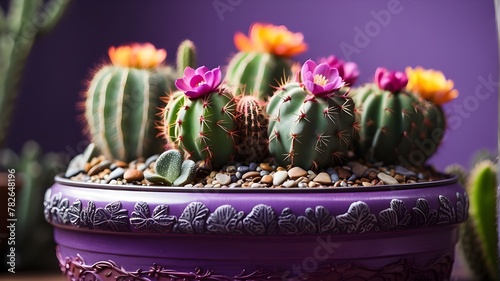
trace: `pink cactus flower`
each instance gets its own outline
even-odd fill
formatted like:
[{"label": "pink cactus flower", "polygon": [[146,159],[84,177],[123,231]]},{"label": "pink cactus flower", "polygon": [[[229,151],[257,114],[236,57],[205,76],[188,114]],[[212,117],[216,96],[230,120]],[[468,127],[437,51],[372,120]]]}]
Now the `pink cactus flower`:
[{"label": "pink cactus flower", "polygon": [[308,91],[317,96],[327,96],[331,95],[334,91],[339,89],[345,84],[342,80],[337,69],[329,66],[327,63],[322,63],[318,65],[312,60],[307,60],[302,66],[300,75],[301,81],[305,86]]},{"label": "pink cactus flower", "polygon": [[375,76],[375,82],[379,88],[385,90],[395,93],[403,90],[406,86],[408,82],[408,78],[405,72],[397,71],[388,71],[386,68],[380,67],[376,69]]},{"label": "pink cactus flower", "polygon": [[195,71],[192,67],[187,67],[184,71],[184,76],[181,78],[176,80],[175,84],[179,90],[184,91],[186,96],[190,98],[195,99],[206,95],[212,92],[219,87],[222,81],[220,67],[215,68],[211,70],[204,66],[200,66]]},{"label": "pink cactus flower", "polygon": [[360,74],[359,69],[357,64],[353,62],[346,62],[332,55],[329,56],[324,58],[320,58],[320,63],[327,63],[330,67],[337,68],[340,76],[343,78],[344,82],[348,85],[353,85],[356,81],[358,78]]}]

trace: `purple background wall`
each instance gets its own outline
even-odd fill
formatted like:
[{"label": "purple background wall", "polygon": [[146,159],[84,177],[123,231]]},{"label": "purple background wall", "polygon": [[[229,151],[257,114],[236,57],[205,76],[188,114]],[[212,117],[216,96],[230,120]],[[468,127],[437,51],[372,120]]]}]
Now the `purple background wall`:
[{"label": "purple background wall", "polygon": [[[306,53],[297,57],[299,61],[331,54],[357,62],[362,70],[359,82],[369,82],[377,66],[403,70],[407,66],[420,66],[441,70],[454,81],[460,97],[445,106],[450,125],[443,144],[431,161],[439,168],[455,162],[468,165],[473,153],[482,147],[496,152],[498,120],[498,48],[493,1],[460,0],[424,1],[399,0],[333,1],[295,1],[291,0],[259,1],[229,0],[189,1],[75,0],[55,30],[37,41],[28,62],[7,146],[18,150],[27,139],[36,139],[46,151],[73,151],[84,138],[81,132],[82,126],[77,117],[80,112],[76,107],[91,69],[104,60],[109,46],[138,41],[147,41],[167,50],[169,63],[174,61],[176,47],[183,39],[190,38],[199,48],[199,63],[212,67],[226,64],[230,54],[234,53],[233,34],[237,31],[247,32],[251,22],[260,21],[286,25],[291,31],[302,31],[310,48]],[[350,45],[352,52],[343,51],[341,47]],[[225,11],[215,9],[216,3],[219,7]]]}]

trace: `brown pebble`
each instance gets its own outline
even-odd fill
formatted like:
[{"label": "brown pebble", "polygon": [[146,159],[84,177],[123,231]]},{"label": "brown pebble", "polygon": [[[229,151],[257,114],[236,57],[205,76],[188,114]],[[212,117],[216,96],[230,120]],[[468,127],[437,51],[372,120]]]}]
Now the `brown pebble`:
[{"label": "brown pebble", "polygon": [[287,171],[287,169],[283,167],[280,166],[276,168],[276,171]]},{"label": "brown pebble", "polygon": [[91,167],[90,163],[86,162],[88,163],[85,163],[84,169],[85,173],[89,173],[88,172],[92,166]]},{"label": "brown pebble", "polygon": [[367,176],[370,181],[374,181],[372,180],[379,178],[377,177],[378,173],[377,171],[371,170],[373,171],[369,171],[367,175]]},{"label": "brown pebble", "polygon": [[351,175],[351,173],[347,170],[343,168],[339,168],[336,170],[338,175],[340,179],[348,179]]},{"label": "brown pebble", "polygon": [[125,168],[129,167],[128,166],[128,163],[127,163],[123,161],[118,160],[113,163],[118,167]]},{"label": "brown pebble", "polygon": [[332,181],[329,174],[325,172],[321,172],[312,180],[317,183],[327,185],[332,184]]},{"label": "brown pebble", "polygon": [[371,186],[372,186],[374,185],[368,182],[362,182],[362,185],[366,187]]},{"label": "brown pebble", "polygon": [[264,175],[261,180],[261,183],[268,184],[272,184],[273,180],[273,176],[269,175]]},{"label": "brown pebble", "polygon": [[269,171],[270,172],[274,170],[268,163],[260,163],[260,168],[263,170]]},{"label": "brown pebble", "polygon": [[252,178],[259,177],[260,175],[260,173],[255,171],[251,171],[246,173],[242,176],[243,181],[244,180]]},{"label": "brown pebble", "polygon": [[299,178],[302,177],[306,177],[308,174],[308,172],[303,169],[299,167],[292,167],[288,172],[288,174],[289,178],[294,180]]},{"label": "brown pebble", "polygon": [[400,174],[396,174],[394,177],[399,183],[403,183],[405,182],[405,178],[404,176]]},{"label": "brown pebble", "polygon": [[87,174],[90,176],[96,175],[108,168],[111,164],[111,162],[106,160],[104,161],[99,161],[99,164],[96,165],[89,169],[89,170]]},{"label": "brown pebble", "polygon": [[144,179],[144,175],[142,171],[135,169],[129,169],[125,171],[124,175],[124,179],[130,182],[133,181],[140,181]]}]

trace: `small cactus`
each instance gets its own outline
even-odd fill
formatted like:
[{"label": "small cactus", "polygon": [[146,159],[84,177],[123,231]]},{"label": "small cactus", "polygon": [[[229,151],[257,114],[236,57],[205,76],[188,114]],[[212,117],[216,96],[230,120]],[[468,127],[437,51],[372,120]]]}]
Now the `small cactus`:
[{"label": "small cactus", "polygon": [[145,172],[144,176],[146,180],[152,183],[171,186],[180,186],[193,181],[196,171],[196,165],[194,161],[188,159],[183,161],[183,158],[181,152],[177,150],[172,149],[164,152],[159,156],[155,163],[155,173]]},{"label": "small cactus", "polygon": [[187,154],[189,158],[195,161],[204,160],[208,166],[219,166],[224,165],[234,157],[235,149],[235,132],[236,128],[235,113],[236,103],[235,99],[221,84],[221,73],[219,67],[211,70],[203,66],[195,70],[189,67],[186,68],[184,78],[176,80],[176,85],[181,91],[170,94],[167,105],[162,113],[163,118],[162,133],[169,143],[173,144],[176,148]]},{"label": "small cactus", "polygon": [[259,98],[263,100],[267,100],[278,86],[281,81],[285,81],[291,78],[292,72],[292,62],[289,58],[305,51],[308,47],[303,42],[303,37],[301,33],[292,33],[284,26],[265,25],[260,23],[254,23],[250,29],[250,38],[241,33],[237,33],[234,39],[236,47],[241,51],[232,57],[227,68],[226,80],[228,85],[235,88],[235,95],[253,93],[257,93]]},{"label": "small cactus", "polygon": [[195,46],[192,41],[188,40],[184,40],[179,46],[177,52],[176,64],[177,68],[177,76],[181,78],[183,74],[186,67],[196,68],[196,50]]},{"label": "small cactus", "polygon": [[260,162],[269,156],[267,130],[269,121],[268,116],[265,111],[265,103],[261,101],[255,96],[243,96],[238,100],[236,108],[238,137],[237,150],[237,154],[241,161],[256,162]]},{"label": "small cactus", "polygon": [[269,140],[269,150],[272,156],[279,165],[285,166],[289,165],[301,167],[305,169],[316,168],[323,168],[333,163],[342,163],[347,157],[347,150],[350,144],[353,131],[354,119],[353,111],[354,105],[351,99],[346,96],[338,96],[336,91],[344,85],[336,69],[330,67],[325,63],[318,65],[309,59],[302,67],[300,75],[301,82],[291,82],[282,86],[271,98],[267,107],[267,113],[271,116],[268,130]]},{"label": "small cactus", "polygon": [[382,161],[386,164],[400,164],[406,166],[422,166],[428,158],[432,156],[439,146],[444,135],[445,129],[445,116],[440,106],[421,97],[419,93],[407,90],[408,77],[404,72],[388,71],[383,68],[378,68],[375,77],[375,83],[370,83],[354,89],[349,93],[356,105],[357,119],[360,129],[355,139],[354,144],[355,149],[359,155],[363,155],[369,161]]}]

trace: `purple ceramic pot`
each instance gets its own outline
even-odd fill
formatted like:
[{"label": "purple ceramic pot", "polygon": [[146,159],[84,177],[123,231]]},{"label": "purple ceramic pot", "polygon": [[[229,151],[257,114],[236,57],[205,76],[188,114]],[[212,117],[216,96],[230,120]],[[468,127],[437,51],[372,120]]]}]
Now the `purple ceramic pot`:
[{"label": "purple ceramic pot", "polygon": [[427,183],[361,188],[227,189],[116,186],[81,183],[57,177],[56,182],[47,192],[45,200],[45,213],[47,221],[54,225],[61,268],[70,280],[359,280],[446,280],[450,278],[459,223],[466,219],[468,204],[466,193],[454,178]]}]

